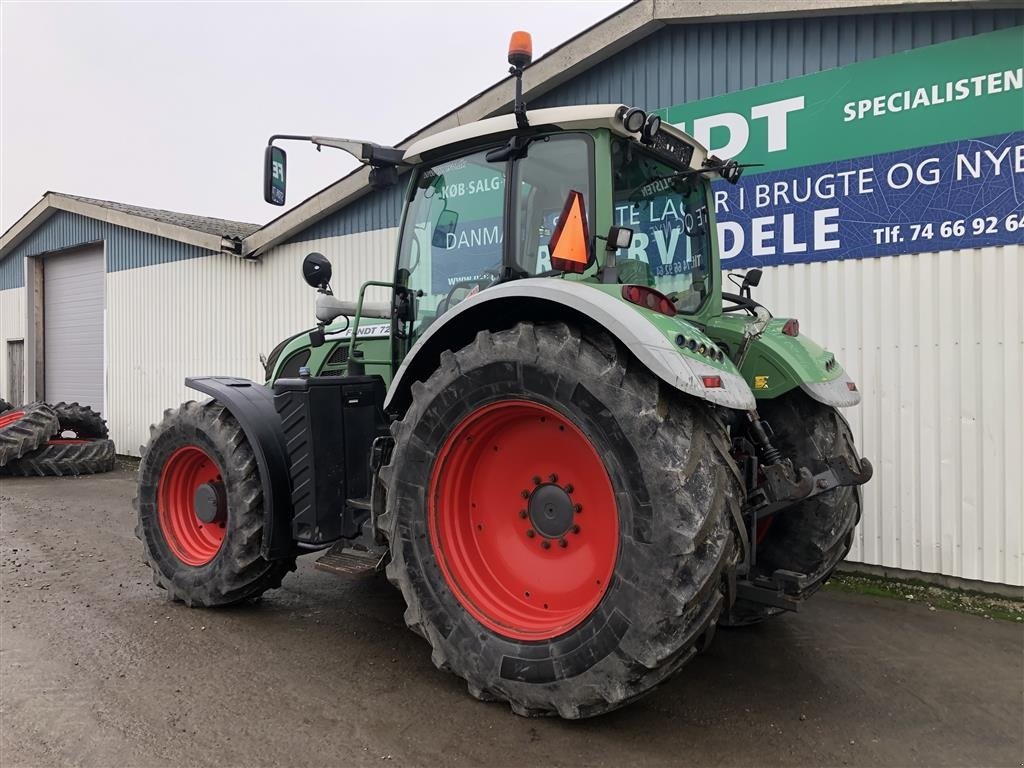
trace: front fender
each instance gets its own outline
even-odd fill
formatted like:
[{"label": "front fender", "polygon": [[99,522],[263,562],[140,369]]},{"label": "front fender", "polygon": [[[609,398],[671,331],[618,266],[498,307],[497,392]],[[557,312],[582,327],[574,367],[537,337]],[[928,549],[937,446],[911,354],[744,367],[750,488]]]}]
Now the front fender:
[{"label": "front fender", "polygon": [[[625,302],[598,286],[580,282],[550,278],[528,278],[495,285],[463,301],[434,321],[405,357],[390,386],[384,407],[402,410],[407,405],[413,381],[425,380],[436,367],[442,351],[458,349],[471,341],[478,330],[499,330],[512,327],[516,322],[551,318],[595,324],[612,335],[650,371],[669,385],[692,396],[729,408],[747,410],[755,408],[755,400],[748,386],[728,359],[718,363],[681,348],[672,341],[679,333],[709,345],[714,343],[682,318],[669,318]],[[702,376],[720,376],[722,387],[704,388]]]}]

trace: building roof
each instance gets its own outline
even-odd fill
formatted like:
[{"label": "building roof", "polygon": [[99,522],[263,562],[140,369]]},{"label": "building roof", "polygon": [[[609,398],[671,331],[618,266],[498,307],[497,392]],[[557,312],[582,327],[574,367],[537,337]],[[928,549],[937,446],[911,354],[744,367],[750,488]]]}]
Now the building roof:
[{"label": "building roof", "polygon": [[64,196],[87,203],[164,223],[173,224],[197,231],[240,240],[254,233],[261,225],[217,218],[144,207],[111,201],[101,200],[72,195]]},{"label": "building roof", "polygon": [[[729,0],[728,4],[703,0],[636,0],[630,4],[553,49],[525,69],[523,76],[523,96],[528,103],[666,26],[672,25],[806,16],[841,15],[881,12],[947,10],[957,8],[1014,7],[1020,0],[819,0],[812,4],[804,0]],[[299,231],[347,206],[367,193],[369,170],[363,166],[303,201],[242,240],[243,256],[255,257]],[[434,133],[511,111],[514,98],[514,80],[507,77],[415,132],[397,145],[404,149]],[[500,69],[500,55],[498,51],[494,69]]]},{"label": "building roof", "polygon": [[0,237],[0,259],[5,258],[21,242],[58,211],[66,211],[113,224],[201,247],[211,251],[239,253],[241,240],[257,231],[260,225],[138,206],[54,192],[46,192],[41,200],[25,214]]}]

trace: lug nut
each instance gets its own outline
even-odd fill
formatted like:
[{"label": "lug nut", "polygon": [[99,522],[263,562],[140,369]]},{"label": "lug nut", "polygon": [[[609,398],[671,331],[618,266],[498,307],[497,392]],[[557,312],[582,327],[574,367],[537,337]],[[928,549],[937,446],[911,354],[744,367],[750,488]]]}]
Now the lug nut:
[{"label": "lug nut", "polygon": [[574,511],[578,514],[582,512],[583,508],[582,504],[577,503],[574,507]]},{"label": "lug nut", "polygon": [[535,536],[535,532],[533,529],[529,529],[525,532],[528,538],[532,538]]},{"label": "lug nut", "polygon": [[521,497],[524,499],[528,499],[530,495],[529,491],[525,489],[521,491]]},{"label": "lug nut", "polygon": [[519,512],[519,517],[524,519],[527,518],[528,514],[527,510],[522,508]]},{"label": "lug nut", "polygon": [[575,535],[580,533],[580,526],[577,524],[572,526],[572,531]]},{"label": "lug nut", "polygon": [[558,478],[557,474],[553,473],[549,475],[549,479],[551,483],[556,483]]},{"label": "lug nut", "polygon": [[817,484],[820,489],[824,489],[828,487],[828,483],[826,479],[822,478],[817,481]]},{"label": "lug nut", "polygon": [[540,477],[539,476],[535,476],[534,475],[533,480],[534,485],[540,485],[542,481]]},{"label": "lug nut", "polygon": [[570,494],[574,491],[574,487],[571,483],[566,485],[564,489],[566,493]]},{"label": "lug nut", "polygon": [[559,545],[561,548],[565,548],[568,546],[568,542],[566,539],[562,538],[559,541]]},{"label": "lug nut", "polygon": [[550,543],[547,539],[543,539],[541,543],[542,548],[546,550],[550,548]]}]

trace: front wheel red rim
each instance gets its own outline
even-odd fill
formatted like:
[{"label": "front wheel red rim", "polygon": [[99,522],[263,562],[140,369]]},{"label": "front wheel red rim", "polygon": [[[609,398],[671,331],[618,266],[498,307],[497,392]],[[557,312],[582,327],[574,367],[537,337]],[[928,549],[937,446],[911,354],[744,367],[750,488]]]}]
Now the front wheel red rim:
[{"label": "front wheel red rim", "polygon": [[594,446],[580,428],[553,408],[527,400],[507,400],[483,406],[462,420],[449,435],[434,464],[428,494],[428,524],[431,541],[445,579],[464,608],[484,626],[505,637],[526,641],[542,641],[562,635],[582,623],[600,603],[611,582],[618,552],[619,524],[615,495],[605,465]]},{"label": "front wheel red rim", "polygon": [[164,463],[157,490],[157,502],[159,522],[166,542],[172,553],[184,564],[192,566],[206,565],[214,559],[223,544],[227,520],[227,512],[223,480],[216,462],[201,447],[189,445],[176,449]]}]

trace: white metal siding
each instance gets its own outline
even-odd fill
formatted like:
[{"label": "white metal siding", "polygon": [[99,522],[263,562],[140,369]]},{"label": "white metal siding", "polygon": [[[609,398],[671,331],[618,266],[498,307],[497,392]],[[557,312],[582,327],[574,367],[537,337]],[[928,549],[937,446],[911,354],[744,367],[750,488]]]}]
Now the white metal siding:
[{"label": "white metal siding", "polygon": [[1024,529],[1024,414],[1021,395],[1024,376],[1024,246],[1007,246],[862,260],[788,265],[767,269],[754,296],[779,315],[798,317],[803,332],[831,349],[856,380],[864,395],[863,404],[845,411],[863,453],[874,462],[875,476],[865,489],[865,508],[850,561],[1015,585],[1024,585]]},{"label": "white metal siding", "polygon": [[43,298],[45,401],[50,402],[79,402],[103,413],[105,372],[104,343],[105,268],[103,244],[70,253],[45,257],[43,264],[44,285]]},{"label": "white metal siding", "polygon": [[[204,396],[185,388],[183,381],[189,375],[236,375],[260,381],[264,378],[258,355],[268,353],[280,340],[314,324],[314,292],[301,278],[300,265],[304,254],[317,250],[331,259],[334,270],[332,286],[339,297],[354,299],[363,281],[391,279],[397,230],[389,229],[280,246],[268,253],[260,263],[219,255],[107,274],[108,319],[107,344],[109,359],[108,419],[118,452],[137,456],[139,447],[147,441],[149,425],[160,420],[162,411],[187,399],[200,399]],[[376,289],[367,296],[377,301],[388,298],[388,292]]]},{"label": "white metal siding", "polygon": [[[9,378],[10,374],[8,370],[7,341],[11,339],[25,339],[26,305],[26,290],[23,286],[15,289],[0,290],[0,396],[8,399],[15,388]],[[24,392],[24,380],[21,387]]]}]

